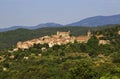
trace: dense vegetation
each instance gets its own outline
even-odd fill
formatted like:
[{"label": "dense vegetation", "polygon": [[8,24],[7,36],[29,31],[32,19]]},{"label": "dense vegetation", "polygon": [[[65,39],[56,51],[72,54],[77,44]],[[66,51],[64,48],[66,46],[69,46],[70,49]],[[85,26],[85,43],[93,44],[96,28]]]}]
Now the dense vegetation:
[{"label": "dense vegetation", "polygon": [[[18,41],[24,41],[29,40],[35,38],[41,37],[42,36],[56,34],[57,31],[71,31],[71,34],[75,36],[86,34],[87,30],[90,29],[93,31],[100,29],[103,29],[103,27],[97,27],[93,28],[85,27],[53,27],[47,28],[49,27],[45,28],[42,28],[34,30],[20,29],[15,30],[11,31],[4,32],[0,32],[0,50],[7,49],[11,47],[14,47]],[[108,28],[112,26],[110,26],[104,26],[104,28]],[[114,27],[113,25],[112,27]]]},{"label": "dense vegetation", "polygon": [[98,39],[94,36],[91,37],[91,39],[89,39],[88,43],[78,43],[76,40],[75,43],[69,43],[65,45],[56,45],[50,48],[49,48],[48,44],[40,45],[42,44],[36,44],[32,47],[28,49],[23,50],[19,49],[19,50],[15,52],[7,51],[1,51],[0,54],[0,79],[120,79],[120,48],[119,50],[120,44],[120,35],[118,35],[118,30],[120,30],[120,26],[116,26],[116,27],[109,28],[102,30],[100,30],[93,33],[98,35],[102,34],[106,36],[105,37],[100,39],[108,39],[110,40],[110,44],[100,45],[98,43]]}]

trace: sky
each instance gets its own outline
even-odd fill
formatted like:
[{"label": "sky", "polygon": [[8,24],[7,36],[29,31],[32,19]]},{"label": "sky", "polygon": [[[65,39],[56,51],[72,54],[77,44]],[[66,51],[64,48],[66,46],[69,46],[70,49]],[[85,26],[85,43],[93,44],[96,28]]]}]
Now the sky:
[{"label": "sky", "polygon": [[26,26],[34,26],[43,23],[51,22],[63,24],[67,24],[79,21],[88,17],[96,16],[101,15],[106,16],[120,14],[120,0],[0,0],[0,28],[4,28],[14,26],[21,26],[19,25]]}]

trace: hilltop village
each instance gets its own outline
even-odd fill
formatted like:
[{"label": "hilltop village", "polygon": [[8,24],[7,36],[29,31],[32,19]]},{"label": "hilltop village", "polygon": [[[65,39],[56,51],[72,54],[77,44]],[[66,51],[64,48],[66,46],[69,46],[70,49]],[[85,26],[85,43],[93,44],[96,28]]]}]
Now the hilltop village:
[{"label": "hilltop village", "polygon": [[[80,43],[87,43],[87,41],[91,38],[92,34],[90,30],[88,30],[86,35],[82,36],[77,36],[79,37],[72,36],[70,35],[70,31],[66,32],[60,32],[58,31],[56,35],[46,36],[31,40],[30,40],[23,42],[18,42],[17,44],[17,48],[16,48],[13,50],[18,50],[18,48],[23,49],[27,49],[31,47],[35,44],[45,44],[46,43],[50,46],[48,47],[53,47],[55,45],[60,45],[70,43],[68,42],[74,43],[75,40]],[[99,43],[102,44],[107,44],[110,42],[107,40],[99,40]],[[103,35],[99,36],[96,36],[98,39]]]},{"label": "hilltop village", "polygon": [[[59,30],[56,34],[52,34],[48,36],[45,36],[30,40],[17,43],[15,48],[9,48],[8,50],[2,51],[0,53],[0,76],[1,74],[0,79],[48,79],[46,78],[53,79],[79,79],[77,78],[86,79],[120,79],[120,51],[120,27],[113,27],[115,28],[110,28],[97,31],[91,32],[90,30],[86,31],[86,34],[77,36],[73,36],[71,35],[75,33],[72,30],[72,34],[70,31],[63,32],[59,32]],[[76,35],[80,34],[78,30]],[[38,32],[40,34],[41,34],[39,30]],[[51,33],[55,33],[56,29],[54,32]],[[47,31],[43,32],[46,33],[46,32]],[[63,75],[66,74],[68,75]]]},{"label": "hilltop village", "polygon": [[28,49],[28,48],[33,46],[35,44],[43,44],[47,43],[49,46],[50,47],[51,47],[57,44],[58,45],[66,44],[70,42],[73,43],[74,43],[75,40],[81,43],[83,43],[81,42],[87,43],[87,42],[90,38],[92,36],[91,31],[88,31],[86,36],[77,36],[79,37],[70,36],[70,31],[66,32],[60,32],[58,31],[56,35],[49,36],[45,36],[40,38],[35,39],[26,41],[24,42],[18,42],[17,44],[17,48],[24,49]]}]

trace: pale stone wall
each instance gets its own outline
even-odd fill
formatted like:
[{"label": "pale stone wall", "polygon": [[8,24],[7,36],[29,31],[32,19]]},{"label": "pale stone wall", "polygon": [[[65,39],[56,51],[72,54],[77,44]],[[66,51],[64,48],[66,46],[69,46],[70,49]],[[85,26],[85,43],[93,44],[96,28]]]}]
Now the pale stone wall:
[{"label": "pale stone wall", "polygon": [[108,40],[99,40],[99,44],[109,44],[111,42]]},{"label": "pale stone wall", "polygon": [[59,32],[58,30],[57,35],[57,36],[67,38],[71,37],[70,36],[70,32]]},{"label": "pale stone wall", "polygon": [[118,32],[118,35],[120,35],[120,29]]}]

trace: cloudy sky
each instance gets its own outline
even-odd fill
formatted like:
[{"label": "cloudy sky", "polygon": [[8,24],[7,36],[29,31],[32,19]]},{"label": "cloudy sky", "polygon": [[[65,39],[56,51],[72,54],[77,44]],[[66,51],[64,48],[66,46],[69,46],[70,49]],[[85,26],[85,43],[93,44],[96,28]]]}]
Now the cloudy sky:
[{"label": "cloudy sky", "polygon": [[63,24],[67,24],[81,20],[85,18],[93,16],[102,15],[106,16],[111,15],[120,14],[120,0],[0,0],[0,28],[8,27],[13,26],[19,25],[28,26],[33,26],[37,25],[41,23],[52,22]]}]

